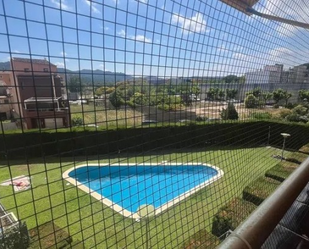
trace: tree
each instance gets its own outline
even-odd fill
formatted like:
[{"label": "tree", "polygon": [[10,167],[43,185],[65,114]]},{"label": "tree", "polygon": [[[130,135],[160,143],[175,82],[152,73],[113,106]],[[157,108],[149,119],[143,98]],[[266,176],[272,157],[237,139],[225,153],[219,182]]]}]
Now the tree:
[{"label": "tree", "polygon": [[238,117],[238,113],[234,105],[234,104],[229,102],[227,108],[225,109],[223,108],[220,115],[223,120],[238,120],[239,116]]},{"label": "tree", "polygon": [[68,81],[67,88],[68,88],[70,92],[76,92],[81,93],[82,86],[81,83],[80,78],[77,76],[74,75],[69,78],[69,83]]},{"label": "tree", "polygon": [[288,91],[285,91],[283,97],[285,101],[285,106],[289,105],[288,104],[288,100],[292,97],[292,94],[287,92]]},{"label": "tree", "polygon": [[118,108],[125,103],[125,102],[121,93],[120,90],[117,89],[109,95],[109,99],[112,105],[116,108]]},{"label": "tree", "polygon": [[259,88],[255,88],[251,91],[247,93],[247,95],[251,94],[255,97],[259,99],[262,93],[261,90],[261,88],[257,87]]},{"label": "tree", "polygon": [[200,93],[201,92],[199,87],[198,84],[193,84],[191,88],[191,93],[195,95],[197,97]]},{"label": "tree", "polygon": [[280,89],[275,90],[273,93],[273,100],[274,100],[276,104],[281,100],[285,99],[285,92],[287,92],[283,90],[279,88]]},{"label": "tree", "polygon": [[268,100],[270,100],[273,96],[274,95],[270,92],[263,92],[261,96],[263,99],[265,103],[266,104]]},{"label": "tree", "polygon": [[225,96],[225,94],[224,90],[220,89],[218,95],[218,97],[221,99],[219,100],[223,100]]},{"label": "tree", "polygon": [[95,92],[95,95],[100,96],[105,94],[109,94],[113,92],[115,89],[114,87],[109,87],[103,86],[98,88],[97,88]]},{"label": "tree", "polygon": [[225,77],[224,78],[225,83],[230,83],[234,82],[237,83],[239,79],[236,75],[228,75]]},{"label": "tree", "polygon": [[211,87],[207,93],[207,97],[211,100],[215,100],[218,99],[219,89],[220,88],[213,88]]},{"label": "tree", "polygon": [[226,89],[226,95],[227,99],[235,99],[238,91],[235,89]]},{"label": "tree", "polygon": [[302,101],[309,101],[309,90],[300,90],[299,93],[299,99]]}]

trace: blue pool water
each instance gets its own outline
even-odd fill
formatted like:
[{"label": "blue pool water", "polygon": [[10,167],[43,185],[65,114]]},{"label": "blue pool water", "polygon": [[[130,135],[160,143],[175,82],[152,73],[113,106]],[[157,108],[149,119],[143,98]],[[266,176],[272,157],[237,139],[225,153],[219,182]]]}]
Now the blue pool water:
[{"label": "blue pool water", "polygon": [[77,180],[92,190],[109,199],[115,203],[133,213],[137,211],[138,207],[144,204],[150,204],[157,208],[189,190],[206,181],[218,174],[217,170],[203,165],[178,165],[146,166],[148,165],[138,166],[87,166],[78,168],[70,172],[69,176]]}]

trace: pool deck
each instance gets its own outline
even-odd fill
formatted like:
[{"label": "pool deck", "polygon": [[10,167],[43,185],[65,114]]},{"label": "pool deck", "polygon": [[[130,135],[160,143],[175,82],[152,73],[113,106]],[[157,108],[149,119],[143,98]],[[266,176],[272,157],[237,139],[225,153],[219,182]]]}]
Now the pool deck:
[{"label": "pool deck", "polygon": [[93,190],[89,188],[75,179],[69,176],[69,173],[74,170],[82,167],[115,166],[168,166],[193,165],[206,166],[216,170],[218,174],[204,182],[187,191],[155,209],[155,216],[163,212],[169,208],[180,202],[191,195],[220,179],[225,174],[222,170],[215,166],[209,164],[201,163],[176,163],[164,161],[160,163],[134,164],[130,163],[126,164],[94,164],[82,165],[76,166],[65,171],[62,175],[63,179],[87,193],[91,195],[91,196],[120,214],[126,217],[135,219],[140,221],[141,217],[137,214],[129,211]]}]

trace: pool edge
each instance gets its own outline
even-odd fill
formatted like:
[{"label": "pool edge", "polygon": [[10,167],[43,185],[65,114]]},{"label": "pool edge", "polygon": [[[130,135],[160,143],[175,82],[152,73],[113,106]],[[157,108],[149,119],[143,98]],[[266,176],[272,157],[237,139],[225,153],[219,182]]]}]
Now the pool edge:
[{"label": "pool edge", "polygon": [[178,196],[173,199],[165,204],[155,209],[155,216],[165,211],[171,207],[182,201],[191,195],[195,193],[218,180],[223,177],[224,173],[221,169],[215,166],[210,164],[200,163],[171,163],[163,162],[161,163],[157,163],[137,164],[133,163],[123,164],[85,164],[73,167],[65,171],[62,175],[63,180],[67,181],[71,184],[77,187],[81,190],[89,194],[94,198],[125,217],[134,219],[139,220],[141,217],[136,213],[131,212],[125,209],[119,205],[113,202],[109,199],[94,191],[89,188],[75,179],[69,176],[69,173],[72,171],[82,167],[105,166],[138,166],[151,165],[155,166],[162,165],[160,166],[167,165],[182,165],[186,164],[195,165],[199,165],[209,167],[216,170],[219,173],[206,181],[200,184]]}]

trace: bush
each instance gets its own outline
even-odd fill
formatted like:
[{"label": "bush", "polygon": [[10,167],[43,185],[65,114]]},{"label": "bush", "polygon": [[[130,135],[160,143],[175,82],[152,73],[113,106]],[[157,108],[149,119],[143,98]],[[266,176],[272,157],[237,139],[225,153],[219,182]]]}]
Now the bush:
[{"label": "bush", "polygon": [[197,116],[196,119],[197,122],[206,121],[208,120],[208,118],[203,116]]},{"label": "bush", "polygon": [[285,108],[292,109],[295,107],[295,104],[289,102],[285,107]]},{"label": "bush", "polygon": [[220,115],[223,120],[238,120],[239,116],[238,117],[238,113],[234,105],[234,104],[229,102],[227,108],[225,109],[223,108]]},{"label": "bush", "polygon": [[83,118],[80,116],[74,116],[71,121],[72,123],[73,128],[75,126],[82,126],[83,124]]},{"label": "bush", "polygon": [[290,110],[281,110],[279,114],[281,118],[285,119],[283,118],[285,118],[293,112]]},{"label": "bush", "polygon": [[26,224],[25,223],[21,223],[16,227],[11,229],[11,231],[5,233],[1,239],[0,237],[0,248],[3,249],[16,249],[14,248],[24,249],[28,248],[30,240]]},{"label": "bush", "polygon": [[277,109],[281,106],[279,104],[275,104],[272,106],[276,109]]},{"label": "bush", "polygon": [[248,202],[239,198],[235,198],[226,205],[223,207],[219,209],[218,213],[214,215],[212,227],[212,233],[218,237],[222,235],[228,231],[229,230],[235,230],[238,225],[250,215],[252,211],[256,208],[256,206],[250,202]]},{"label": "bush", "polygon": [[276,180],[264,177],[261,177],[256,180],[244,188],[243,193],[243,199],[250,202],[254,203],[256,205],[260,205],[271,193],[275,191],[275,190],[280,184],[280,182],[276,181]]},{"label": "bush", "polygon": [[286,116],[286,120],[290,122],[300,122],[301,121],[300,116],[296,113],[292,113]]},{"label": "bush", "polygon": [[293,110],[293,113],[295,113],[302,116],[307,114],[308,110],[305,106],[301,105],[297,105]]},{"label": "bush", "polygon": [[249,94],[245,99],[245,107],[248,108],[257,108],[259,106],[259,102],[258,98],[256,98],[253,94]]},{"label": "bush", "polygon": [[272,115],[271,114],[267,112],[262,112],[264,113],[250,113],[249,117],[255,119],[261,120],[270,119],[272,118]]}]

